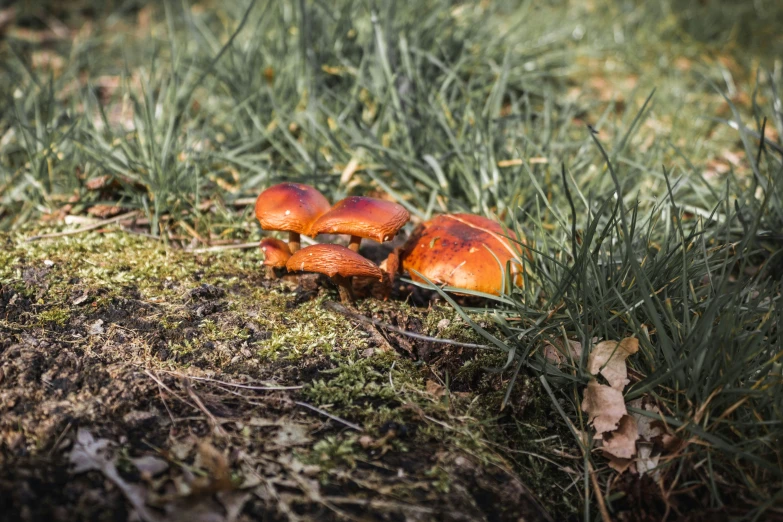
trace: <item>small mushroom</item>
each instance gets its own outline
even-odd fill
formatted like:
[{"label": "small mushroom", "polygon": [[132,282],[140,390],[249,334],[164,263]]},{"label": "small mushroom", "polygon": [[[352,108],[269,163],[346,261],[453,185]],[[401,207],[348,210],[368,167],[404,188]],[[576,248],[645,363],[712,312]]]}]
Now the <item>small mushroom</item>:
[{"label": "small mushroom", "polygon": [[502,269],[511,260],[511,271],[516,283],[520,285],[522,267],[518,259],[518,253],[507,237],[508,233],[496,222],[480,216],[468,214],[439,215],[421,225],[413,233],[404,246],[400,255],[403,270],[407,270],[413,280],[424,281],[415,272],[419,273],[435,283],[497,295],[501,293],[503,282]]},{"label": "small mushroom", "polygon": [[272,279],[277,279],[274,268],[284,268],[288,260],[291,256],[289,249],[289,245],[279,239],[266,237],[260,241],[260,250],[264,253],[265,257],[263,264],[266,268],[266,277]]},{"label": "small mushroom", "polygon": [[353,303],[355,299],[350,279],[355,276],[373,277],[382,280],[383,273],[378,266],[355,252],[341,245],[329,244],[316,244],[302,249],[291,256],[286,265],[288,271],[300,271],[320,273],[328,275],[338,286],[342,303]]},{"label": "small mushroom", "polygon": [[255,206],[255,214],[260,223],[262,230],[289,231],[289,238],[288,247],[292,254],[300,249],[300,234],[309,235],[309,231],[315,220],[330,209],[329,201],[316,189],[308,185],[286,182],[271,187],[262,192],[257,198]]},{"label": "small mushroom", "polygon": [[326,233],[337,234],[350,234],[349,248],[355,252],[359,251],[360,243],[362,238],[372,239],[379,242],[390,241],[410,218],[409,212],[399,204],[383,200],[367,197],[352,196],[344,199],[335,204],[330,210],[319,217],[314,223],[311,230],[314,235]]}]

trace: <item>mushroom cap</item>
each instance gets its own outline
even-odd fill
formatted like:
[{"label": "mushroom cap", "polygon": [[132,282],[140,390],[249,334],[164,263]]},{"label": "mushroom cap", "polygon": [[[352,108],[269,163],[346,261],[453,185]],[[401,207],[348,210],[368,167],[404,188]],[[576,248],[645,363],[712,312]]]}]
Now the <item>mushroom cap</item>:
[{"label": "mushroom cap", "polygon": [[316,189],[308,185],[296,183],[286,182],[271,187],[262,192],[257,198],[255,206],[255,214],[263,230],[287,231],[303,234],[308,234],[310,227],[316,219],[330,209],[330,205],[327,199]]},{"label": "mushroom cap", "polygon": [[403,225],[410,219],[410,214],[405,208],[398,204],[383,200],[368,197],[352,196],[344,199],[335,204],[331,209],[316,220],[311,229],[314,235],[323,233],[344,234],[366,238],[381,242],[392,239]]},{"label": "mushroom cap", "polygon": [[333,277],[337,275],[348,277],[358,276],[371,277],[382,280],[383,274],[379,267],[359,254],[341,245],[329,244],[317,244],[303,248],[291,256],[286,265],[288,271],[300,271],[321,273]]},{"label": "mushroom cap", "polygon": [[260,244],[260,248],[264,253],[265,257],[263,265],[270,266],[278,268],[286,266],[286,263],[291,256],[291,254],[287,243],[278,239],[268,237],[261,240]]},{"label": "mushroom cap", "polygon": [[[517,258],[517,253],[505,235],[509,235],[498,223],[480,216],[468,214],[439,215],[417,227],[403,248],[401,258],[403,269],[409,271],[412,279],[423,283],[423,279],[415,274],[414,270],[437,284],[442,284],[496,295],[500,294],[503,282],[500,261],[504,271],[507,261]],[[521,282],[521,266],[513,262],[511,266],[517,283]]]}]

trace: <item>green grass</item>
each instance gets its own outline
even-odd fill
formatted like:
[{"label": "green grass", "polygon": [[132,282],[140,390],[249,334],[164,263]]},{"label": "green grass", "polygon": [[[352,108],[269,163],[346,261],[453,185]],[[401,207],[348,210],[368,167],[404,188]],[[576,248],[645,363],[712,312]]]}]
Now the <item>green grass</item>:
[{"label": "green grass", "polygon": [[[56,212],[68,204],[73,215],[104,203],[142,212],[145,231],[177,247],[192,242],[259,237],[245,200],[282,179],[314,184],[332,199],[379,190],[392,194],[419,220],[443,211],[469,211],[499,218],[534,245],[534,260],[526,268],[525,286],[473,312],[489,314],[498,330],[491,334],[477,326],[507,358],[509,390],[523,375],[538,380],[577,428],[587,430],[580,408],[586,354],[571,368],[553,368],[540,356],[543,341],[566,337],[591,345],[591,339],[638,335],[642,350],[628,361],[640,378],[626,390],[626,398],[653,397],[670,425],[695,441],[664,466],[663,483],[675,498],[701,498],[703,507],[737,506],[743,515],[758,516],[781,505],[781,279],[783,275],[783,154],[774,140],[783,132],[780,24],[783,10],[775,1],[707,4],[677,1],[512,3],[263,1],[169,5],[153,14],[150,26],[137,28],[135,9],[99,9],[92,31],[44,46],[13,35],[0,47],[0,229],[18,229],[44,212]],[[614,473],[589,452],[579,471],[595,468],[611,512],[624,501],[608,488]],[[586,519],[597,517],[595,492],[587,478],[579,486]],[[106,174],[117,183],[111,191],[89,191],[86,181]],[[61,56],[60,66],[40,66],[43,50]],[[352,159],[361,165],[351,177],[342,175]],[[25,23],[40,27],[34,8]],[[60,14],[78,28],[78,14]],[[761,133],[774,141],[762,146]]]}]

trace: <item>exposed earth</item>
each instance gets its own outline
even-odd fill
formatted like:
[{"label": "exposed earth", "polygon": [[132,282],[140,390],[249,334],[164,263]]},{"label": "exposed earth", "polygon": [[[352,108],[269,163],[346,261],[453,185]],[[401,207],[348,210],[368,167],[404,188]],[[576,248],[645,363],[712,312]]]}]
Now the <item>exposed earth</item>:
[{"label": "exposed earth", "polygon": [[[530,378],[520,379],[509,406],[499,411],[508,376],[485,370],[504,364],[498,354],[415,339],[355,320],[324,306],[338,297],[328,281],[312,277],[266,280],[255,250],[196,254],[170,249],[153,240],[106,230],[31,242],[20,236],[1,237],[0,267],[0,520],[472,520],[502,521],[563,519],[579,515],[569,499],[578,492],[567,464],[579,457],[568,434],[558,432],[554,411]],[[358,313],[416,333],[474,343],[481,342],[451,308],[437,303],[414,308],[415,296],[402,294],[386,302],[366,295],[358,304]]]}]

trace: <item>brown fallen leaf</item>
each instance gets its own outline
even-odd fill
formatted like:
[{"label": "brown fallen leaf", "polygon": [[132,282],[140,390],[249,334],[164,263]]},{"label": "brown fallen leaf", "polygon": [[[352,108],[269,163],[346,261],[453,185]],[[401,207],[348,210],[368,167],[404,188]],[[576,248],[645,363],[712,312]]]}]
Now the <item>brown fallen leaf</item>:
[{"label": "brown fallen leaf", "polygon": [[197,451],[196,466],[208,471],[209,475],[205,477],[196,477],[190,486],[192,490],[192,494],[201,494],[222,491],[231,490],[234,486],[231,479],[231,473],[228,461],[224,454],[207,441],[200,441],[197,446]]},{"label": "brown fallen leaf", "polygon": [[69,461],[73,467],[72,472],[78,474],[93,470],[99,471],[119,489],[134,509],[138,518],[146,522],[156,522],[160,519],[146,506],[146,492],[143,488],[125,481],[117,469],[115,460],[110,454],[111,441],[104,439],[95,439],[87,429],[80,428],[77,433],[73,448],[69,457]]},{"label": "brown fallen leaf", "polygon": [[444,386],[433,380],[428,380],[426,383],[426,392],[438,398],[444,396],[446,392]]},{"label": "brown fallen leaf", "polygon": [[580,342],[568,339],[566,349],[563,349],[562,344],[562,340],[557,339],[554,344],[547,341],[544,343],[543,354],[546,360],[557,366],[567,362],[576,362],[580,360],[582,352],[582,346]]},{"label": "brown fallen leaf", "polygon": [[638,447],[638,456],[635,463],[637,472],[642,475],[645,474],[651,474],[656,481],[660,472],[656,470],[660,459],[660,455],[653,455],[653,446],[648,443],[640,443]]},{"label": "brown fallen leaf", "polygon": [[608,466],[616,471],[621,474],[631,468],[634,463],[634,459],[627,459],[616,457],[610,454],[606,454],[608,461]]},{"label": "brown fallen leaf", "polygon": [[588,358],[587,370],[594,375],[602,374],[613,388],[621,390],[630,382],[627,377],[627,368],[626,361],[627,357],[638,352],[639,346],[638,339],[634,338],[626,338],[621,341],[604,341],[599,343],[593,347]]},{"label": "brown fallen leaf", "polygon": [[[661,422],[655,418],[636,413],[630,413],[636,420],[640,437],[646,441],[653,441],[654,438],[660,437],[665,434],[665,429],[661,426]],[[638,409],[643,409],[660,415],[660,411],[656,405],[645,402],[643,398],[639,398],[629,402],[628,406]]]},{"label": "brown fallen leaf", "polygon": [[312,440],[309,434],[310,430],[308,426],[303,424],[294,422],[289,419],[286,422],[279,424],[279,428],[275,436],[272,441],[275,445],[286,448],[289,447],[306,445]]},{"label": "brown fallen leaf", "polygon": [[605,455],[608,454],[619,458],[628,459],[632,458],[636,453],[636,442],[639,438],[639,434],[635,417],[628,415],[624,415],[620,420],[618,429],[609,433],[603,434],[602,438],[603,442],[602,449]]},{"label": "brown fallen leaf", "polygon": [[606,385],[599,384],[597,380],[592,379],[585,390],[582,405],[582,410],[588,413],[589,419],[598,434],[616,430],[621,419],[628,413],[625,404],[621,391]]}]

